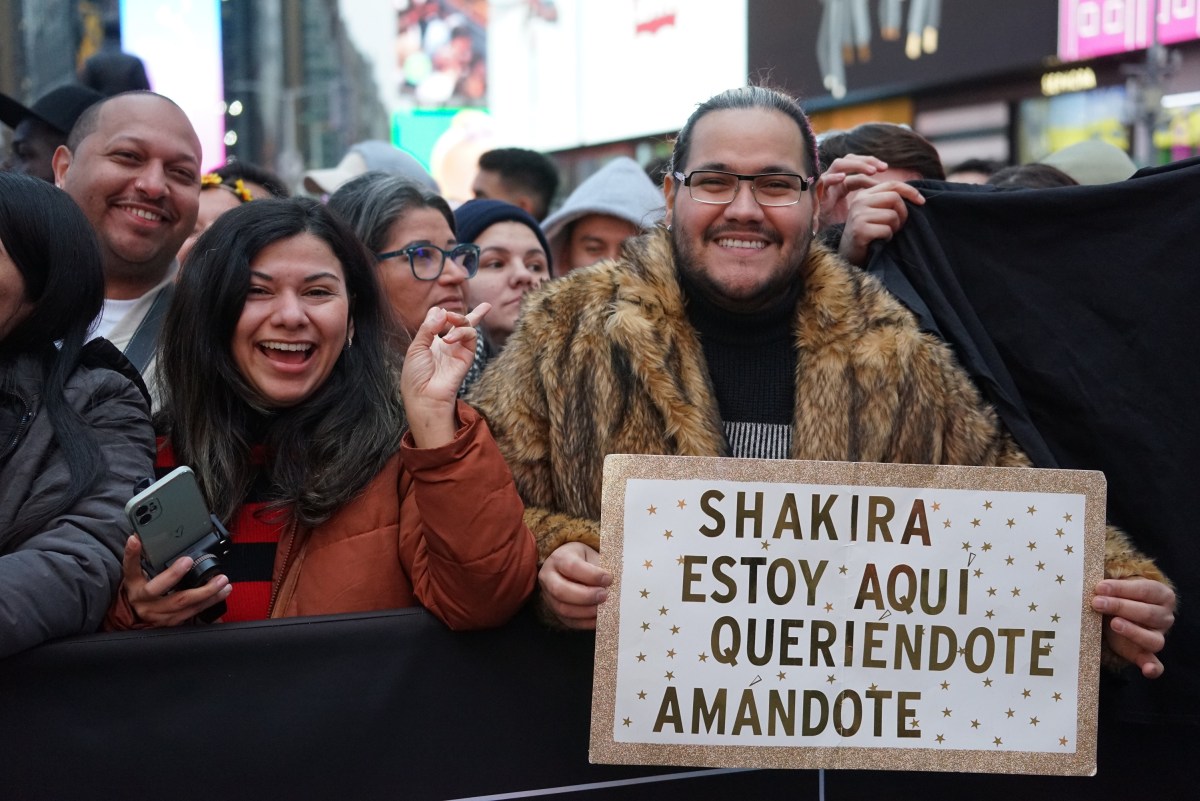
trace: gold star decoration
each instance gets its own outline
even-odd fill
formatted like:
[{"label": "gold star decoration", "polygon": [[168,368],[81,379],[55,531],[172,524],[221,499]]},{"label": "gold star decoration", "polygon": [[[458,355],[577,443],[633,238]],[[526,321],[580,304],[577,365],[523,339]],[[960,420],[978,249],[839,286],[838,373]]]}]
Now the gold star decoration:
[{"label": "gold star decoration", "polygon": [[990,543],[985,542],[982,547],[982,551],[986,552],[990,551],[992,547]]},{"label": "gold star decoration", "polygon": [[666,653],[667,658],[673,659],[676,655],[676,651],[673,649],[669,649]]},{"label": "gold star decoration", "polygon": [[1014,559],[1011,555],[1005,558],[1006,565],[1011,566],[1014,564]]},{"label": "gold star decoration", "polygon": [[647,508],[648,515],[655,515],[657,512],[657,508],[653,505],[652,505]]},{"label": "gold star decoration", "polygon": [[677,625],[673,625],[670,629],[672,635],[677,635],[680,631],[680,627]]},{"label": "gold star decoration", "polygon": [[1008,518],[1006,524],[1007,527],[1011,528],[1015,526],[1015,519],[1011,518]]},{"label": "gold star decoration", "polygon": [[769,550],[771,543],[765,540],[759,544],[762,550]]},{"label": "gold star decoration", "polygon": [[944,717],[951,717],[952,713],[952,710],[947,707],[942,710],[942,713]]},{"label": "gold star decoration", "polygon": [[964,658],[966,654],[966,650],[965,647],[961,647],[957,649],[957,651],[959,656],[964,656]]},{"label": "gold star decoration", "polygon": [[663,606],[658,609],[660,616],[665,616],[668,614],[669,610],[667,607]]},{"label": "gold star decoration", "polygon": [[988,596],[995,596],[997,591],[995,587],[989,587],[987,591]]},{"label": "gold star decoration", "polygon": [[847,566],[843,565],[839,567],[839,574],[844,575],[848,574],[848,570]]},{"label": "gold star decoration", "polygon": [[1058,574],[1055,579],[1056,583],[1060,583],[1058,584],[1064,583],[1065,579],[1063,575],[1059,574]]},{"label": "gold star decoration", "polygon": [[778,679],[782,681],[786,679],[786,673],[782,671],[780,671],[777,675]]},{"label": "gold star decoration", "polygon": [[1029,541],[1027,548],[1031,551],[1035,550],[1037,549],[1037,545],[1035,541]]},{"label": "gold star decoration", "polygon": [[948,517],[943,523],[943,527],[947,529],[951,527],[951,521]]},{"label": "gold star decoration", "polygon": [[649,593],[648,589],[644,588],[642,589],[641,589],[639,594],[643,598],[648,598],[649,594]]},{"label": "gold star decoration", "polygon": [[1069,513],[1065,513],[1067,514],[1064,514],[1063,518],[1065,522],[1071,522],[1072,520],[1072,515]]},{"label": "gold star decoration", "polygon": [[1065,533],[1062,528],[1057,528],[1055,532],[1057,536],[1061,538],[1065,535]]},{"label": "gold star decoration", "polygon": [[943,681],[940,686],[942,690],[948,690],[950,685],[948,681]]},{"label": "gold star decoration", "polygon": [[670,530],[664,530],[664,535],[663,533],[664,538],[668,540],[672,538],[674,533]]},{"label": "gold star decoration", "polygon": [[827,683],[831,684],[835,683],[835,678],[834,674],[828,674],[827,679]]},{"label": "gold star decoration", "polygon": [[1066,746],[1069,742],[1067,737],[1064,736],[1059,738],[1059,742],[1061,746]]},{"label": "gold star decoration", "polygon": [[1040,561],[1036,563],[1036,567],[1039,572],[1041,572],[1045,570],[1045,563]]},{"label": "gold star decoration", "polygon": [[669,681],[673,680],[674,679],[674,675],[673,671],[666,671],[665,675],[664,673],[664,678]]},{"label": "gold star decoration", "polygon": [[1052,622],[1057,623],[1059,622],[1060,618],[1060,616],[1056,613],[1051,616],[1051,618]]},{"label": "gold star decoration", "polygon": [[1031,691],[1028,689],[1023,689],[1022,693],[1022,697],[1025,698],[1029,698],[1031,695]]},{"label": "gold star decoration", "polygon": [[650,630],[650,624],[647,622],[643,622],[641,625],[641,630],[646,631]]},{"label": "gold star decoration", "polygon": [[682,565],[685,563],[685,559],[683,555],[681,555],[677,557],[677,563],[678,565]]},{"label": "gold star decoration", "polygon": [[1030,724],[1036,727],[1039,723],[1039,719],[1035,716],[1030,718]]},{"label": "gold star decoration", "polygon": [[991,687],[993,682],[994,681],[989,678],[985,678],[982,683],[986,687]]},{"label": "gold star decoration", "polygon": [[940,744],[944,742],[945,738],[942,734],[938,734],[935,738],[936,742]]},{"label": "gold star decoration", "polygon": [[677,508],[684,509],[687,505],[686,500],[681,499],[677,501]]},{"label": "gold star decoration", "polygon": [[981,525],[981,521],[977,518],[973,519],[972,519],[971,523],[972,527],[978,527]]},{"label": "gold star decoration", "polygon": [[1036,603],[1031,602],[1028,606],[1029,611],[1032,612],[1036,612],[1038,607]]},{"label": "gold star decoration", "polygon": [[627,717],[623,719],[623,725],[627,727],[631,726],[631,719]]},{"label": "gold star decoration", "polygon": [[834,609],[832,603],[827,602],[824,607],[825,612],[830,612]]},{"label": "gold star decoration", "polygon": [[982,569],[976,568],[973,573],[974,577],[978,578],[982,577],[983,573]]},{"label": "gold star decoration", "polygon": [[997,736],[998,737],[995,737],[993,741],[996,746],[1000,746],[1003,744],[1001,738]]},{"label": "gold star decoration", "polygon": [[643,653],[639,653],[637,656],[637,661],[640,662],[644,662],[647,656]]},{"label": "gold star decoration", "polygon": [[873,683],[869,686],[869,690],[873,692],[878,689],[877,688],[877,684]]},{"label": "gold star decoration", "polygon": [[652,560],[647,560],[643,562],[644,569],[648,569],[652,568],[653,564]]},{"label": "gold star decoration", "polygon": [[639,700],[645,700],[648,694],[644,691],[639,691],[637,695]]},{"label": "gold star decoration", "polygon": [[935,511],[939,511],[940,509],[940,502],[936,502],[932,504],[932,510]]},{"label": "gold star decoration", "polygon": [[1006,710],[1006,717],[1011,718],[1015,715],[1015,711],[1010,708]]},{"label": "gold star decoration", "polygon": [[1069,555],[1073,554],[1073,546],[1065,546],[1067,547],[1063,550]]},{"label": "gold star decoration", "polygon": [[984,508],[990,510],[992,507],[992,502],[990,501],[985,501],[983,505]]},{"label": "gold star decoration", "polygon": [[1055,702],[1058,702],[1062,700],[1062,694],[1058,692],[1054,692],[1056,693],[1053,693],[1052,697]]},{"label": "gold star decoration", "polygon": [[985,612],[985,616],[989,619],[993,618],[995,614],[993,610],[987,610],[986,614]]},{"label": "gold star decoration", "polygon": [[916,719],[912,719],[910,722],[910,728],[916,729],[919,728],[920,722]]},{"label": "gold star decoration", "polygon": [[979,728],[981,724],[978,720],[972,720],[971,723],[971,728],[975,729]]},{"label": "gold star decoration", "polygon": [[1011,590],[1011,595],[1014,597],[1019,597],[1020,595],[1020,590],[1018,587],[1014,587],[1012,591]]},{"label": "gold star decoration", "polygon": [[961,549],[965,551],[970,551],[971,547],[971,545],[968,541],[964,541],[961,546]]},{"label": "gold star decoration", "polygon": [[1035,506],[1031,506],[1027,507],[1027,513],[1031,515],[1032,515],[1036,514],[1037,510]]},{"label": "gold star decoration", "polygon": [[701,652],[698,656],[698,660],[703,663],[707,661],[708,657],[708,656],[705,652]]}]

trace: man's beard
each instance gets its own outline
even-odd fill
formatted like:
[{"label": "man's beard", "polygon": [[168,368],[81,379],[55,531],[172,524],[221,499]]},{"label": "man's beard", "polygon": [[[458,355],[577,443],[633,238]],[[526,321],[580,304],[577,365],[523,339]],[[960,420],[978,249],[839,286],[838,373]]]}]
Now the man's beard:
[{"label": "man's beard", "polygon": [[[672,248],[676,269],[684,276],[691,287],[702,294],[708,302],[720,308],[737,312],[754,312],[775,306],[781,303],[793,304],[803,288],[803,277],[802,266],[807,259],[813,237],[806,237],[793,254],[791,269],[778,270],[749,297],[734,298],[729,296],[720,284],[711,276],[711,270],[700,269],[701,256],[694,252],[689,241],[676,226],[669,229]],[[719,232],[720,236],[706,236],[707,241],[714,241],[722,236],[736,237],[736,232]],[[771,230],[769,237],[773,243],[778,243],[780,236]]]}]

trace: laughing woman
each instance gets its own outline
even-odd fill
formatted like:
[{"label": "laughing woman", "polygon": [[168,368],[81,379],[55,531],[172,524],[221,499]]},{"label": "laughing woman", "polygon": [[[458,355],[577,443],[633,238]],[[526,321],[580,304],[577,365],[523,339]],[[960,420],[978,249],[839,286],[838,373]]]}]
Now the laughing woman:
[{"label": "laughing woman", "polygon": [[500,625],[516,611],[533,587],[537,557],[512,480],[484,421],[455,395],[473,358],[478,317],[433,307],[424,317],[403,360],[400,400],[396,396],[389,346],[392,327],[370,256],[340,219],[312,199],[258,200],[225,213],[198,241],[177,290],[163,330],[164,411],[160,418],[159,469],[188,464],[195,472],[211,508],[233,534],[226,572],[197,588],[172,590],[192,565],[186,556],[152,579],[139,568],[140,545],[134,536],[126,544],[122,589],[108,619],[109,627],[171,626],[189,622],[212,605],[227,602],[226,621],[423,606],[455,630]]}]

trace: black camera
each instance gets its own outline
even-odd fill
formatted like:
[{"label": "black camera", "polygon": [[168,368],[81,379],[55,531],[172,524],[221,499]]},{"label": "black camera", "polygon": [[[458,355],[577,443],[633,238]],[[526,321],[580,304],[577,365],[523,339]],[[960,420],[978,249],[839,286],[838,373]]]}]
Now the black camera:
[{"label": "black camera", "polygon": [[[193,560],[193,565],[177,585],[175,589],[188,589],[201,586],[222,571],[221,561],[229,556],[230,536],[219,520],[209,511],[191,468],[179,467],[138,493],[125,505],[125,511],[142,543],[143,565],[150,576],[156,575],[180,558],[186,556]],[[225,613],[225,605],[223,601],[202,612],[200,618],[210,623]]]}]

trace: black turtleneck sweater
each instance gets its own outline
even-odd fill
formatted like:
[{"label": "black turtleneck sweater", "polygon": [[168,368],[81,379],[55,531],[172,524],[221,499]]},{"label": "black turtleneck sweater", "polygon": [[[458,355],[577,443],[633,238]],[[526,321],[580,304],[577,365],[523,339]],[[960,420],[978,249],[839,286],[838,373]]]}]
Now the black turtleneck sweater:
[{"label": "black turtleneck sweater", "polygon": [[721,308],[705,298],[687,278],[680,273],[680,280],[690,321],[699,335],[732,456],[751,458],[787,458],[790,452],[794,396],[795,356],[791,326],[800,284],[763,310],[750,313],[734,312]]}]

